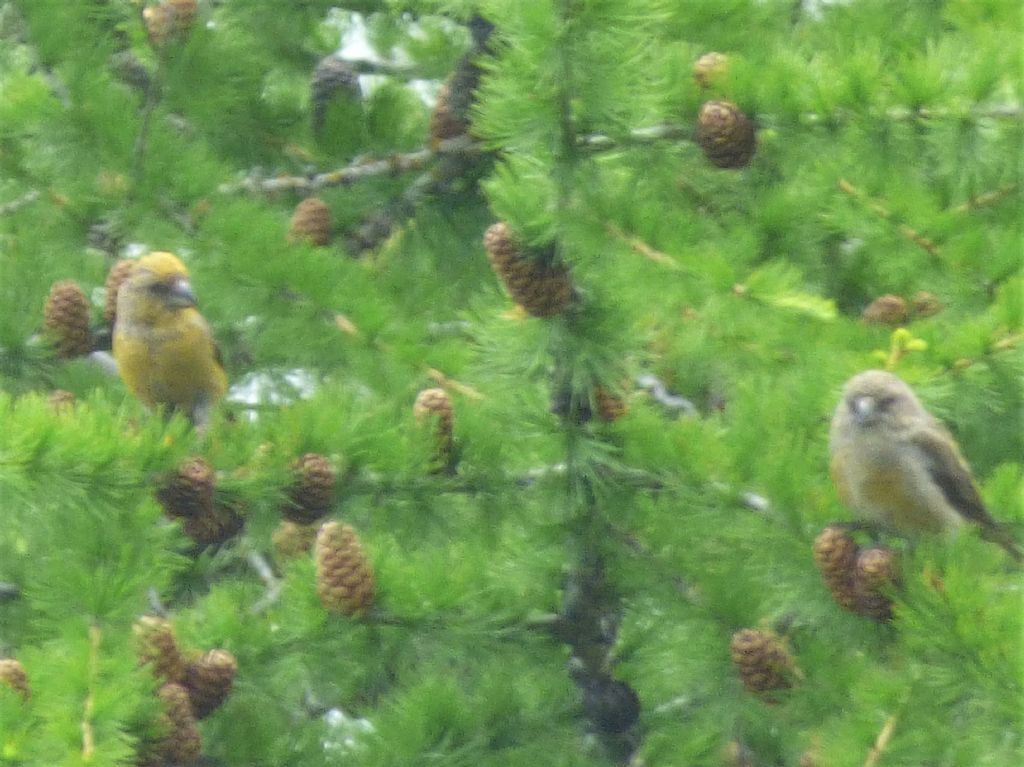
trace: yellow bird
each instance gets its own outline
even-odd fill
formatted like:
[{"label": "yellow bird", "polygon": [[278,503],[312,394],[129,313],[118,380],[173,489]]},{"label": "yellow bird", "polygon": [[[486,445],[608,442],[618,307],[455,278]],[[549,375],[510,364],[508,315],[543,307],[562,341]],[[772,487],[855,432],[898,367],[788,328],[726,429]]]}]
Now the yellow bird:
[{"label": "yellow bird", "polygon": [[178,258],[168,252],[153,252],[138,261],[118,291],[113,339],[113,352],[121,376],[131,393],[151,409],[160,406],[185,413],[196,426],[202,427],[208,422],[211,408],[227,391],[227,379],[209,325],[196,308],[196,299],[190,287],[188,271]]},{"label": "yellow bird", "polygon": [[900,533],[908,534],[950,532],[970,523],[978,525],[987,537],[1002,546],[1017,561],[1024,561],[1024,552],[986,509],[965,459],[950,432],[925,409],[908,385],[895,375],[882,370],[868,370],[847,381],[832,420],[830,434],[830,470],[841,500],[865,522]]}]

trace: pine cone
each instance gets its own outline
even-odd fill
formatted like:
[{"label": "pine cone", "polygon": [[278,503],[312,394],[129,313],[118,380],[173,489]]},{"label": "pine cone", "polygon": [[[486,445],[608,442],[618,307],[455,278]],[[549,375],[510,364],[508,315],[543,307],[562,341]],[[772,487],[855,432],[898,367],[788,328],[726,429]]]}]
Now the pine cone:
[{"label": "pine cone", "polygon": [[149,6],[143,9],[143,19],[151,44],[159,48],[172,39],[183,37],[190,31],[196,15],[197,9],[196,0],[166,0],[156,5]]},{"label": "pine cone", "polygon": [[375,580],[371,566],[363,551],[356,532],[351,526],[335,522],[328,522],[320,528],[316,541],[316,558],[317,590],[324,607],[330,611],[348,615],[362,614],[372,606],[375,593]]},{"label": "pine cone", "polygon": [[471,126],[470,112],[480,80],[481,70],[475,63],[475,54],[470,53],[461,58],[452,73],[446,80],[438,92],[437,101],[430,120],[430,144],[436,148],[440,142],[468,134]]},{"label": "pine cone", "polygon": [[698,58],[693,67],[693,75],[699,87],[703,89],[710,88],[720,83],[728,73],[729,65],[728,57],[718,52],[709,52]]},{"label": "pine cone", "polygon": [[26,673],[21,663],[14,659],[0,659],[0,685],[5,685],[11,688],[22,697],[23,700],[28,700],[31,694]]},{"label": "pine cone", "polygon": [[316,197],[309,197],[298,203],[291,219],[288,236],[289,242],[298,242],[307,241],[317,246],[324,246],[330,241],[332,226],[332,221],[329,207],[320,199]]},{"label": "pine cone", "polygon": [[860,596],[856,583],[856,565],[858,553],[858,546],[843,525],[829,525],[815,539],[813,550],[814,559],[824,581],[838,604],[849,611],[857,612]]},{"label": "pine cone", "polygon": [[283,515],[290,521],[305,524],[313,522],[328,513],[333,505],[336,474],[329,460],[324,456],[313,453],[306,453],[292,465],[295,478],[289,493],[289,500],[282,510]]},{"label": "pine cone", "polygon": [[299,558],[308,555],[312,549],[317,535],[318,527],[313,524],[299,524],[285,519],[273,533],[272,540],[278,561],[283,562]]},{"label": "pine cone", "polygon": [[359,100],[362,96],[357,74],[350,64],[334,54],[322,58],[314,70],[311,81],[312,120],[314,133],[322,129],[326,116],[328,105],[340,91],[343,97]]},{"label": "pine cone", "polygon": [[733,635],[730,646],[731,658],[747,690],[754,693],[760,693],[789,688],[796,669],[795,663],[780,639],[771,632],[753,629],[742,629]]},{"label": "pine cone", "polygon": [[116,313],[118,292],[122,284],[131,273],[136,262],[132,260],[120,260],[114,264],[108,273],[105,284],[105,303],[103,316],[106,323],[109,327],[113,328],[116,318]]},{"label": "pine cone", "polygon": [[892,326],[899,326],[905,324],[909,317],[909,309],[907,303],[902,297],[892,294],[885,294],[872,301],[862,312],[861,317],[864,322],[870,324]]},{"label": "pine cone", "polygon": [[126,50],[112,54],[109,64],[113,74],[121,82],[144,93],[148,92],[152,82],[152,76],[150,71],[132,51]]},{"label": "pine cone", "polygon": [[237,662],[232,653],[222,649],[213,649],[188,664],[185,669],[184,684],[196,719],[203,719],[220,706],[230,693],[237,670]]},{"label": "pine cone", "polygon": [[574,289],[567,270],[549,265],[529,256],[514,236],[509,226],[503,222],[498,222],[489,227],[484,236],[484,243],[492,267],[502,280],[512,298],[534,317],[550,317],[562,313],[574,299]]},{"label": "pine cone", "polygon": [[244,519],[230,507],[222,504],[215,504],[210,511],[182,519],[182,529],[186,536],[199,545],[205,546],[222,544],[241,531],[244,525]]},{"label": "pine cone", "polygon": [[203,457],[193,456],[184,461],[173,476],[156,493],[157,500],[162,505],[167,516],[174,518],[189,518],[213,513],[216,478],[214,469]]},{"label": "pine cone", "polygon": [[53,283],[44,310],[44,322],[48,333],[53,340],[61,357],[69,358],[86,354],[92,349],[92,340],[89,325],[89,303],[83,290],[76,282],[69,280]]},{"label": "pine cone", "polygon": [[861,550],[856,561],[856,584],[859,594],[857,613],[881,622],[886,622],[892,619],[892,600],[884,593],[899,582],[898,565],[895,554],[891,549],[884,547],[872,547]]},{"label": "pine cone", "polygon": [[639,697],[634,689],[624,682],[603,676],[596,676],[582,682],[584,714],[600,732],[615,734],[624,732],[634,725],[640,715],[641,705]]},{"label": "pine cone", "polygon": [[441,388],[431,388],[420,391],[415,401],[413,410],[416,418],[421,424],[426,423],[430,420],[436,422],[435,438],[436,442],[435,462],[441,468],[448,466],[452,460],[454,446],[453,427],[454,416],[452,403],[446,391]]},{"label": "pine cone", "polygon": [[187,690],[181,684],[170,683],[162,686],[157,693],[164,705],[164,712],[160,718],[160,728],[163,734],[156,748],[159,757],[176,767],[181,767],[194,764],[199,760],[202,750],[202,742],[196,719],[192,709]]},{"label": "pine cone", "polygon": [[735,104],[725,101],[708,101],[702,107],[697,120],[696,139],[710,162],[717,167],[727,169],[742,168],[749,164],[756,150],[756,140],[754,124]]},{"label": "pine cone", "polygon": [[144,616],[136,622],[133,628],[140,665],[151,664],[155,676],[166,682],[179,682],[183,679],[185,664],[178,647],[172,624],[166,619],[155,616]]},{"label": "pine cone", "polygon": [[51,392],[48,397],[48,403],[55,412],[60,413],[68,412],[72,410],[76,400],[75,395],[71,392],[60,389],[56,389]]},{"label": "pine cone", "polygon": [[918,291],[911,299],[912,310],[915,317],[922,318],[932,316],[940,312],[943,308],[941,301],[934,294],[927,291]]},{"label": "pine cone", "polygon": [[756,767],[756,761],[753,753],[749,747],[741,741],[735,739],[726,744],[722,751],[723,763],[723,767]]},{"label": "pine cone", "polygon": [[625,401],[622,397],[607,390],[601,387],[597,387],[594,392],[594,397],[596,408],[598,415],[603,421],[610,422],[616,421],[626,413],[628,408]]}]

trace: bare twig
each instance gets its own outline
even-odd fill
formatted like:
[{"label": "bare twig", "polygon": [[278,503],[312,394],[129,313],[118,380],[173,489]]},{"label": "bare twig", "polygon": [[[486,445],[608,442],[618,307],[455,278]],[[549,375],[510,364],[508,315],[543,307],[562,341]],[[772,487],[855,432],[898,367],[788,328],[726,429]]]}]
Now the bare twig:
[{"label": "bare twig", "polygon": [[152,117],[161,97],[161,73],[159,67],[150,87],[147,91],[142,113],[142,120],[133,150],[133,168],[131,197],[136,194],[143,180],[145,165],[145,159],[149,135],[152,123]]},{"label": "bare twig", "polygon": [[94,624],[89,627],[89,636],[90,644],[88,666],[88,689],[83,708],[83,718],[81,723],[82,737],[82,756],[84,762],[89,762],[94,755],[95,747],[95,739],[92,720],[94,714],[95,700],[95,690],[98,684],[99,666],[99,654],[101,638],[100,628]]},{"label": "bare twig", "polygon": [[259,614],[265,611],[280,598],[281,588],[281,581],[275,576],[271,567],[264,557],[258,552],[252,551],[247,554],[247,561],[266,586],[266,592],[262,598],[252,605],[250,613]]},{"label": "bare twig", "polygon": [[978,195],[971,198],[951,210],[957,213],[967,213],[981,207],[997,203],[1018,189],[1019,185],[1015,183],[1002,186],[996,190]]},{"label": "bare twig", "polygon": [[438,155],[458,153],[469,154],[482,152],[482,145],[466,136],[440,142],[436,149],[422,149],[408,153],[397,153],[384,158],[370,159],[361,159],[343,168],[308,176],[282,176],[265,179],[253,174],[236,183],[222,185],[219,189],[220,193],[228,194],[237,192],[266,193],[289,191],[309,193],[328,187],[348,185],[364,179],[384,175],[395,175],[425,168]]},{"label": "bare twig", "polygon": [[879,733],[864,763],[863,767],[876,767],[876,766],[887,748],[895,729],[897,718],[895,713],[887,719]]},{"label": "bare twig", "polygon": [[670,256],[654,248],[640,239],[629,235],[614,224],[606,224],[606,231],[612,236],[627,243],[633,251],[656,263],[674,270],[679,270],[683,267]]},{"label": "bare twig", "polygon": [[880,203],[872,199],[863,191],[845,179],[839,179],[838,188],[846,194],[856,199],[882,219],[893,222],[900,234],[935,257],[939,257],[940,249],[933,241],[905,223],[897,221],[890,210]]},{"label": "bare twig", "polygon": [[0,206],[0,216],[5,216],[10,215],[27,206],[35,202],[40,198],[41,194],[38,190],[32,190],[15,199]]},{"label": "bare twig", "polygon": [[0,603],[8,601],[12,601],[20,597],[21,593],[18,586],[10,583],[0,582]]},{"label": "bare twig", "polygon": [[427,375],[441,386],[453,389],[463,395],[476,400],[480,400],[484,399],[484,395],[472,387],[468,386],[448,377],[442,372],[433,368],[428,368]]}]

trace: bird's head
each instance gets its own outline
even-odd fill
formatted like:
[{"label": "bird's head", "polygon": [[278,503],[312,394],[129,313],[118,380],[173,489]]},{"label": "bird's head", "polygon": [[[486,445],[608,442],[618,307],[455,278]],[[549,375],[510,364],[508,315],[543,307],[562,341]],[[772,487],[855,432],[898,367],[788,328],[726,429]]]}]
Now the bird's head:
[{"label": "bird's head", "polygon": [[182,262],[171,253],[157,251],[139,259],[133,270],[128,282],[133,290],[138,294],[144,294],[167,309],[180,309],[196,306],[196,298],[191,289],[188,271]]},{"label": "bird's head", "polygon": [[841,407],[845,408],[851,421],[859,427],[871,427],[883,422],[887,422],[896,425],[905,419],[918,416],[925,411],[908,385],[895,375],[882,370],[869,370],[855,376],[846,383],[843,390]]}]

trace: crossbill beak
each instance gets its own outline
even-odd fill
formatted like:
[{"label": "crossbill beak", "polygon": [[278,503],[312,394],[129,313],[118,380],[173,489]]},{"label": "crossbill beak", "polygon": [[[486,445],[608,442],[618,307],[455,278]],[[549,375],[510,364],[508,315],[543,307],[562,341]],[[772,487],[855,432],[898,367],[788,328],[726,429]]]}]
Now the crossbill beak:
[{"label": "crossbill beak", "polygon": [[195,307],[198,303],[195,295],[192,291],[190,283],[187,279],[182,278],[174,281],[171,285],[169,296],[173,305],[183,307]]}]

